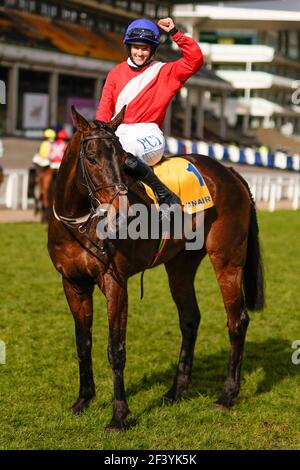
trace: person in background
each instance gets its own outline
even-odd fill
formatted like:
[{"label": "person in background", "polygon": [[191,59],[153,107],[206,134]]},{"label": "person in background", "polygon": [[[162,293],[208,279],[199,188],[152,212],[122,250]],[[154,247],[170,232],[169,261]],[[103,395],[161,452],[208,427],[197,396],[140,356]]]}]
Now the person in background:
[{"label": "person in background", "polygon": [[34,188],[35,210],[36,213],[42,210],[43,206],[43,201],[45,197],[45,184],[47,184],[47,175],[50,169],[50,154],[51,148],[55,140],[56,132],[51,128],[46,128],[43,133],[44,139],[40,145],[38,150],[31,161],[34,163],[34,168],[31,173],[34,179]]},{"label": "person in background", "polygon": [[43,168],[49,166],[50,162],[49,158],[51,147],[53,143],[55,140],[56,134],[54,130],[50,128],[49,128],[44,131],[44,135],[45,139],[41,144],[38,151],[34,156],[33,159],[33,163],[39,167]]},{"label": "person in background", "polygon": [[[160,19],[157,24],[144,18],[133,21],[128,27],[123,41],[127,48],[128,59],[113,68],[109,73],[106,80],[96,115],[96,119],[108,123],[126,104],[126,110],[123,122],[118,128],[116,132],[122,146],[127,153],[127,157],[125,161],[125,171],[137,180],[141,180],[151,187],[157,198],[159,205],[166,204],[169,208],[174,204],[180,204],[179,198],[173,193],[159,180],[150,167],[158,163],[164,155],[165,140],[161,129],[169,103],[177,92],[191,76],[199,70],[203,63],[203,55],[199,46],[196,41],[177,30],[172,18]],[[170,35],[172,39],[178,46],[183,56],[176,61],[165,63],[154,60],[155,54],[160,44],[160,33],[158,27]],[[168,208],[164,215],[168,218]]]},{"label": "person in background", "polygon": [[47,171],[45,171],[43,178],[43,189],[42,204],[44,215],[44,220],[47,220],[52,204],[54,185],[55,179],[59,169],[67,144],[68,134],[63,128],[57,132],[55,141],[51,145],[49,156],[49,165]]},{"label": "person in background", "polygon": [[50,164],[50,168],[54,170],[58,170],[60,166],[65,150],[67,146],[68,141],[67,143],[68,136],[67,132],[63,129],[62,129],[58,131],[56,136],[56,140],[52,143],[49,156]]}]

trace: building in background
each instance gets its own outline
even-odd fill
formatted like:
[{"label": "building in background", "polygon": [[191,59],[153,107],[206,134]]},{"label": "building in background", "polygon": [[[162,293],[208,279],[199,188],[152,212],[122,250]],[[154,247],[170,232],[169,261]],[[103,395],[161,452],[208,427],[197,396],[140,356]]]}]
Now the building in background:
[{"label": "building in background", "polygon": [[[243,171],[253,165],[260,166],[259,171],[300,170],[299,140],[294,140],[287,135],[292,130],[297,133],[299,126],[299,108],[290,102],[292,90],[297,101],[300,97],[293,84],[299,78],[299,9],[298,0],[273,0],[249,2],[232,2],[224,0],[221,8],[203,6],[205,2],[150,0],[71,0],[67,1],[47,0],[0,0],[0,85],[5,82],[6,94],[5,104],[0,99],[0,138],[3,133],[4,155],[2,159],[5,179],[1,187],[0,202],[11,208],[28,207],[28,171],[39,144],[36,139],[42,136],[43,129],[50,126],[72,128],[70,109],[72,103],[87,119],[94,119],[96,109],[107,74],[114,65],[127,57],[122,40],[125,28],[134,18],[147,17],[152,20],[173,15],[178,26],[198,40],[205,54],[205,65],[185,85],[170,104],[165,121],[166,151],[173,154],[192,153],[207,155],[234,166],[238,164]],[[284,193],[284,179],[277,190],[268,175],[264,191],[262,180],[254,175],[250,184],[256,199],[271,197],[272,207],[277,196]],[[165,61],[175,60],[181,55],[166,36],[162,36],[162,42],[157,59]],[[299,181],[291,177],[287,192],[293,199],[293,208],[299,208]],[[294,12],[265,12],[261,5],[294,4]],[[268,126],[261,135],[256,126]],[[231,9],[223,7],[227,4],[235,8],[236,17]],[[275,131],[274,126],[284,131],[286,135]],[[275,150],[279,146],[287,151]],[[244,4],[248,10],[240,10]],[[260,8],[259,17],[255,8]],[[260,147],[254,144],[268,144]]]},{"label": "building in background", "polygon": [[[279,130],[285,136],[300,136],[300,116],[299,95],[297,91],[300,87],[299,79],[300,75],[300,3],[292,0],[244,2],[229,2],[228,6],[220,1],[221,6],[211,5],[181,5],[175,7],[174,15],[178,23],[185,25],[189,34],[200,43],[205,56],[205,62],[218,76],[231,84],[233,89],[226,100],[224,112],[228,126],[243,133],[249,131],[260,140],[271,140],[275,138],[280,142]],[[220,117],[220,108],[219,98],[207,90],[203,104],[206,111],[205,118],[207,122]],[[274,9],[280,6],[285,9]],[[299,147],[299,139],[295,145]],[[290,5],[291,11],[286,10]],[[261,129],[270,129],[262,132]]]},{"label": "building in background", "polygon": [[[122,40],[123,33],[129,22],[138,17],[144,16],[153,19],[170,16],[175,2],[165,1],[102,0],[74,1],[1,0],[0,5],[0,77],[7,85],[7,104],[0,109],[0,127],[5,135],[36,137],[41,136],[41,129],[50,126],[72,126],[70,111],[71,104],[75,104],[80,111],[89,119],[93,119],[104,81],[109,70],[118,62],[125,59],[126,55]],[[204,67],[187,85],[188,98],[183,94],[176,98],[168,111],[165,126],[165,133],[190,137],[201,138],[205,135],[204,116],[202,102],[205,91],[209,90],[212,95],[220,97],[221,109],[219,122],[215,134],[208,134],[207,138],[225,138],[226,134],[224,112],[224,104],[228,93],[232,90],[232,86],[213,72]],[[171,49],[169,39],[163,35],[163,44],[160,49],[158,58],[164,60],[177,60],[179,53]],[[191,105],[197,102],[197,110]]]}]

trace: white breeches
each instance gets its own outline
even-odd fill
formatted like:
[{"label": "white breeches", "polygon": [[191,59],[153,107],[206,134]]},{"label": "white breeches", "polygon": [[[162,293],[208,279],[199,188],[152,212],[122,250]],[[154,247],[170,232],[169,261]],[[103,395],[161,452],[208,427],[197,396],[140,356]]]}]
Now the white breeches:
[{"label": "white breeches", "polygon": [[138,157],[143,161],[150,166],[153,166],[160,161],[164,153],[165,144],[165,140],[162,132],[158,125],[154,123],[138,123],[134,124],[122,124],[117,128],[116,134],[119,138],[124,151],[129,152]]}]

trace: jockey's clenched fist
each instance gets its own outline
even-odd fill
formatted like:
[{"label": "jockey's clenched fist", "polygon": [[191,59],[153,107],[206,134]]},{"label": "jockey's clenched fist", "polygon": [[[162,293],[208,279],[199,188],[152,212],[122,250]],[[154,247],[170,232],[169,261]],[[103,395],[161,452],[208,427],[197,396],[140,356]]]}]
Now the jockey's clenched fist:
[{"label": "jockey's clenched fist", "polygon": [[173,22],[172,18],[171,18],[167,17],[169,18],[160,19],[157,23],[158,26],[163,30],[168,33],[169,32],[175,27],[174,20]]}]

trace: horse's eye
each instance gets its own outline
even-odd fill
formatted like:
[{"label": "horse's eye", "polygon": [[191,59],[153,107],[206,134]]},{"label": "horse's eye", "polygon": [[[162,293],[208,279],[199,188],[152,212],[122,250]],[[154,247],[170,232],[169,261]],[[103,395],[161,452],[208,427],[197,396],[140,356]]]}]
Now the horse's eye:
[{"label": "horse's eye", "polygon": [[93,164],[93,165],[97,163],[97,160],[91,155],[92,156],[88,156],[86,157],[89,162],[89,163]]}]

